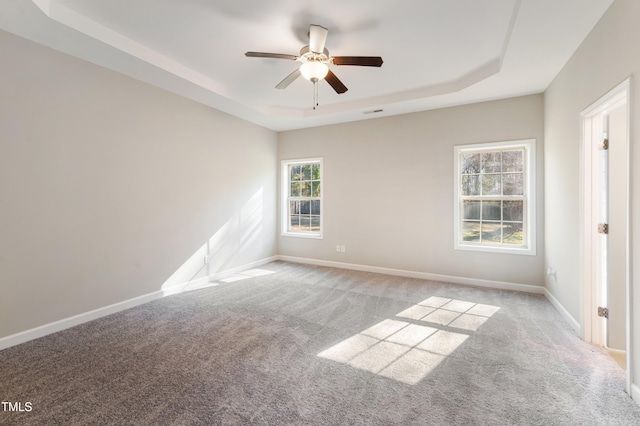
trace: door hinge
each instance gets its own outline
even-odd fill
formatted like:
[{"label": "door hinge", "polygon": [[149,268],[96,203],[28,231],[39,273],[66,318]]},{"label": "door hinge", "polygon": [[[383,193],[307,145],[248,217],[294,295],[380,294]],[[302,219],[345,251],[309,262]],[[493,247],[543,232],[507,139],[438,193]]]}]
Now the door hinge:
[{"label": "door hinge", "polygon": [[598,307],[597,309],[599,318],[600,317],[603,317],[608,319],[608,308],[602,307]]},{"label": "door hinge", "polygon": [[608,234],[608,224],[605,224],[601,223],[599,224],[598,225],[598,233],[603,234]]},{"label": "door hinge", "polygon": [[602,149],[604,150],[608,150],[609,148],[609,140],[608,138],[604,138],[603,141]]}]

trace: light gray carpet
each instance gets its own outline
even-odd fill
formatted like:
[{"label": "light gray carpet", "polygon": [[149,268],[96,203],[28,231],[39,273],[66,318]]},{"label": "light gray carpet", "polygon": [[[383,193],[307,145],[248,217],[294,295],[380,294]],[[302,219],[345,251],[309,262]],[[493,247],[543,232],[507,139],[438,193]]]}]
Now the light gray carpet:
[{"label": "light gray carpet", "polygon": [[[0,400],[32,402],[32,412],[0,412],[0,424],[67,425],[133,424],[138,425],[240,424],[281,425],[583,425],[640,425],[640,409],[624,391],[624,373],[605,353],[579,340],[551,305],[541,296],[326,268],[275,262],[260,268],[274,273],[168,297],[0,352]],[[458,342],[446,350],[449,340],[435,337],[458,336]],[[438,309],[425,305],[443,303],[451,299],[453,303]]]}]

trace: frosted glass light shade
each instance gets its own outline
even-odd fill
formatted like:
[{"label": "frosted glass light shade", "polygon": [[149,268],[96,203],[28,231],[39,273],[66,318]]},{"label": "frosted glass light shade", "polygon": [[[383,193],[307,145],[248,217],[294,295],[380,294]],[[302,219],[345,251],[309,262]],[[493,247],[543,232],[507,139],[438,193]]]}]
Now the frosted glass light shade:
[{"label": "frosted glass light shade", "polygon": [[308,80],[312,81],[316,81],[324,79],[328,72],[328,67],[325,63],[319,62],[306,62],[301,65],[300,69],[302,76]]}]

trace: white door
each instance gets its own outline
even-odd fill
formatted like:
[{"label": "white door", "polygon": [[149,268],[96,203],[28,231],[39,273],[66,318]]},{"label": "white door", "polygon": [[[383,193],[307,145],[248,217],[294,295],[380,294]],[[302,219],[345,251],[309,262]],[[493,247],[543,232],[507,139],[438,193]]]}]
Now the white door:
[{"label": "white door", "polygon": [[598,312],[598,316],[595,331],[601,335],[594,338],[594,343],[608,347],[608,314],[609,310],[608,297],[609,253],[609,240],[608,236],[609,230],[609,170],[609,117],[606,111],[593,118],[593,135],[592,139],[593,161],[593,222],[591,227],[594,234],[593,257],[593,267],[595,282],[595,295]]},{"label": "white door", "polygon": [[[629,134],[629,80],[627,80],[582,113],[584,127],[582,176],[583,180],[581,224],[583,231],[582,275],[584,286],[583,336],[585,340],[607,348],[611,353],[630,360],[628,303],[629,299],[629,203]],[[630,390],[630,368],[627,362],[627,390]],[[606,308],[606,317],[597,315],[599,308]]]},{"label": "white door", "polygon": [[606,152],[605,159],[608,163],[606,180],[607,184],[607,213],[608,233],[605,237],[608,241],[606,254],[607,270],[606,296],[608,312],[605,346],[613,351],[626,352],[626,303],[627,239],[626,213],[628,209],[627,202],[627,177],[624,165],[628,163],[626,148],[627,133],[626,104],[617,104],[608,109],[608,130],[609,148]]},{"label": "white door", "polygon": [[601,310],[602,316],[597,317],[594,330],[601,335],[594,338],[594,342],[620,354],[626,350],[626,257],[626,184],[625,163],[626,117],[626,108],[624,104],[612,104],[604,111],[593,118],[592,128],[593,172],[592,229],[594,233],[593,240],[593,275],[596,283],[594,295],[598,308],[606,309],[606,314]]}]

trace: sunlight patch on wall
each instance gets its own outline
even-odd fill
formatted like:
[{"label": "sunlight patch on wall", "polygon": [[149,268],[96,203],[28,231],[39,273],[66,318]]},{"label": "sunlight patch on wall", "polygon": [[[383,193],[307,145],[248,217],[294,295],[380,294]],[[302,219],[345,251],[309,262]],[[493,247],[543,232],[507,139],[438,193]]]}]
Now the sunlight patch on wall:
[{"label": "sunlight patch on wall", "polygon": [[[263,217],[264,213],[263,204],[264,192],[262,187],[252,196],[201,246],[164,282],[161,288],[165,296],[215,285],[210,278],[232,268],[235,260],[246,248],[256,244],[263,227]],[[242,273],[247,276],[248,271]]]},{"label": "sunlight patch on wall", "polygon": [[500,309],[499,307],[433,296],[395,315],[396,319],[386,319],[359,333],[319,353],[318,356],[408,384],[413,385],[418,383],[444,360],[463,344],[467,338]]}]

